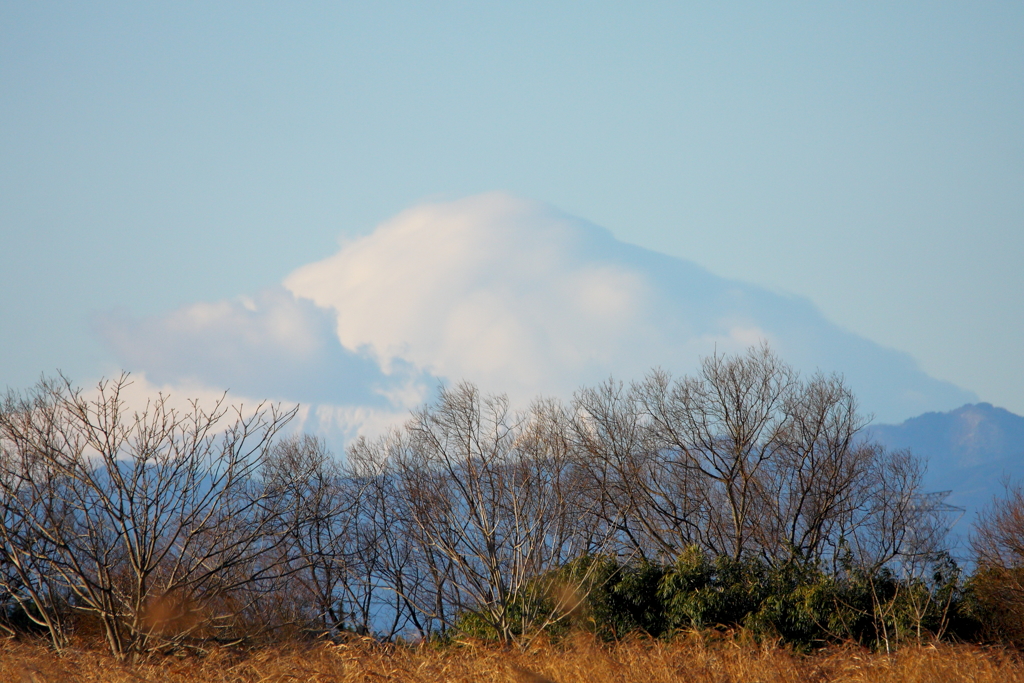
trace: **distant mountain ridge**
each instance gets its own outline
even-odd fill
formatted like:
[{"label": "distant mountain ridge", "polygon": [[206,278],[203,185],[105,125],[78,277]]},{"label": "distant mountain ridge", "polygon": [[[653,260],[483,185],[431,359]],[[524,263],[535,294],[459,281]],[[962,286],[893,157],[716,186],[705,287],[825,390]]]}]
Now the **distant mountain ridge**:
[{"label": "distant mountain ridge", "polygon": [[927,460],[926,488],[931,491],[952,491],[946,502],[966,509],[965,514],[955,530],[963,537],[979,512],[1003,491],[1003,482],[1024,480],[1024,417],[987,403],[965,405],[948,412],[928,412],[897,425],[871,425],[864,430],[865,437],[893,449],[907,448]]}]

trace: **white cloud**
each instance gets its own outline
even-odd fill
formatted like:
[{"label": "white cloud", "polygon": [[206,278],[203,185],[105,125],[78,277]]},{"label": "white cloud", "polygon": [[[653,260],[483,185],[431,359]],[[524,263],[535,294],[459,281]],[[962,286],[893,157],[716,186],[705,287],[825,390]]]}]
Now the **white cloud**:
[{"label": "white cloud", "polygon": [[568,394],[583,381],[637,370],[632,357],[650,358],[666,344],[659,330],[650,327],[654,294],[646,273],[594,254],[594,249],[612,241],[606,232],[537,204],[494,192],[450,203],[424,205],[405,212],[325,260],[301,268],[286,279],[285,286],[297,296],[306,298],[336,313],[338,338],[348,350],[367,350],[386,370],[399,358],[434,376],[467,380],[526,399],[540,393]]},{"label": "white cloud", "polygon": [[335,312],[337,336],[347,350],[368,352],[386,370],[400,360],[436,377],[470,380],[522,400],[540,393],[566,395],[581,384],[599,381],[612,374],[622,378],[637,377],[655,364],[677,372],[692,371],[701,355],[737,352],[766,339],[801,370],[843,371],[879,418],[896,419],[934,408],[952,407],[972,398],[971,394],[923,375],[909,356],[880,348],[829,323],[808,302],[717,277],[691,263],[618,242],[605,230],[539,203],[490,192],[453,202],[428,204],[409,209],[328,258],[296,270],[283,283],[291,292]]},{"label": "white cloud", "polygon": [[132,406],[140,405],[160,391],[178,401],[200,396],[204,405],[210,405],[228,389],[231,402],[252,405],[268,399],[299,410],[290,428],[324,434],[337,450],[363,430],[381,434],[387,427],[405,420],[409,410],[423,403],[436,381],[412,371],[408,365],[397,361],[389,374],[384,374],[370,357],[343,349],[335,334],[333,314],[276,286],[247,297],[210,303],[196,303],[157,317],[139,320],[123,314],[98,317],[96,326],[126,368],[137,371],[126,397]]},{"label": "white cloud", "polygon": [[407,367],[397,366],[391,378],[382,374],[374,361],[362,354],[346,351],[335,338],[333,313],[296,298],[281,287],[273,287],[251,296],[211,303],[196,303],[161,316],[139,320],[124,314],[110,314],[98,317],[94,324],[126,368],[143,369],[154,381],[191,385],[200,384],[278,400],[311,402],[338,401],[383,405],[391,403],[385,396],[394,383],[408,381]]},{"label": "white cloud", "polygon": [[[144,371],[130,374],[127,382],[118,395],[130,408],[141,410],[145,405],[160,396],[164,397],[167,407],[183,414],[191,412],[195,401],[204,411],[211,412],[216,405],[235,410],[243,416],[251,416],[260,407],[269,407],[272,403],[265,399],[217,390],[198,381],[182,381],[167,383],[153,382]],[[294,401],[284,401],[272,404],[280,407],[282,411],[288,411],[300,406]],[[95,398],[99,394],[96,386],[85,387],[83,394]],[[296,416],[300,422],[305,418],[307,411],[301,408]],[[229,414],[221,426],[226,428],[234,416]]]},{"label": "white cloud", "polygon": [[808,302],[714,276],[696,265],[616,241],[607,231],[538,203],[495,192],[452,202],[421,205],[402,213],[327,258],[294,271],[281,286],[235,300],[197,304],[141,322],[126,316],[105,316],[97,326],[128,368],[143,370],[160,385],[232,388],[243,394],[304,403],[301,426],[349,439],[359,428],[378,432],[405,419],[408,410],[426,400],[437,380],[471,380],[489,391],[507,392],[519,404],[541,394],[566,397],[581,384],[599,382],[611,375],[628,381],[656,365],[677,373],[692,371],[703,354],[738,352],[764,339],[801,370],[843,371],[869,410],[884,420],[897,420],[928,410],[952,408],[972,399],[972,395],[923,374],[909,356],[880,347],[830,324]]}]

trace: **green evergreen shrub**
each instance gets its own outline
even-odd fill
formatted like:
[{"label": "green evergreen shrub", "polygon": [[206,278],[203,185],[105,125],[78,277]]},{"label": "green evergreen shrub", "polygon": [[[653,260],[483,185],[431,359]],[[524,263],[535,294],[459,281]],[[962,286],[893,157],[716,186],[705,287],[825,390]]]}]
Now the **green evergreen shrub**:
[{"label": "green evergreen shrub", "polygon": [[[803,651],[834,643],[851,641],[876,649],[890,649],[904,642],[941,638],[966,640],[978,637],[984,605],[948,554],[934,558],[930,575],[901,578],[889,567],[870,569],[846,564],[834,574],[796,558],[774,565],[761,558],[712,557],[697,547],[688,547],[672,563],[663,565],[645,561],[621,563],[610,557],[586,556],[534,580],[512,608],[512,615],[519,625],[516,636],[530,634],[532,625],[557,638],[574,629],[588,630],[609,641],[637,632],[660,638],[681,630],[742,629],[756,639],[779,639]],[[451,633],[496,640],[498,635],[477,613],[462,613]],[[559,589],[570,584],[580,592],[578,601],[560,601],[572,609],[557,615]]]}]

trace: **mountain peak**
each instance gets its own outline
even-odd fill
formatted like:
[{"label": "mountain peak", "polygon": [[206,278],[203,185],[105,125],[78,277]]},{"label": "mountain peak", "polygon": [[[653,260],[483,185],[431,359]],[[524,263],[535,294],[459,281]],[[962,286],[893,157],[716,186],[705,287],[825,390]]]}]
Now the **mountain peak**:
[{"label": "mountain peak", "polygon": [[949,503],[966,508],[965,521],[969,523],[977,512],[1001,494],[1003,481],[1024,480],[1024,417],[988,403],[971,403],[947,412],[928,412],[895,425],[871,425],[865,431],[866,438],[889,448],[899,449],[906,448],[927,460],[928,468],[925,485],[931,491],[951,490]]},{"label": "mountain peak", "polygon": [[947,412],[929,412],[907,420],[898,425],[879,425],[868,428],[871,438],[893,448],[911,448],[934,464],[966,466],[987,465],[1024,454],[1024,418],[1007,410],[988,403],[971,403]]}]

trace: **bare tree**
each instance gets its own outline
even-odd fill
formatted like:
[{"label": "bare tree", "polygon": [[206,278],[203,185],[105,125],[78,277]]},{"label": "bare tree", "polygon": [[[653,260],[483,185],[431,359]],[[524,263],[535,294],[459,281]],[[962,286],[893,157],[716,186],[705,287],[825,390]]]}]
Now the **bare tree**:
[{"label": "bare tree", "polygon": [[604,522],[615,526],[620,548],[649,557],[675,558],[686,546],[695,545],[712,554],[735,557],[754,553],[770,561],[831,562],[834,569],[845,549],[854,548],[861,559],[879,566],[909,552],[919,552],[927,535],[933,543],[942,536],[932,517],[921,513],[921,462],[907,452],[891,453],[858,438],[865,421],[858,413],[854,395],[838,376],[816,375],[804,381],[764,345],[737,357],[715,356],[703,360],[699,374],[676,380],[657,370],[628,390],[612,382],[576,393],[571,431],[576,448],[589,473],[595,495],[600,494]]},{"label": "bare tree", "polygon": [[[25,395],[9,392],[0,407],[0,592],[49,633],[55,648],[65,645],[69,626],[84,616],[95,620],[118,658],[199,637],[226,638],[251,626],[297,626],[335,635],[345,631],[391,638],[414,631],[425,637],[459,624],[478,623],[504,641],[526,637],[565,617],[585,599],[600,562],[586,561],[596,555],[673,562],[687,547],[736,559],[757,556],[771,563],[802,562],[841,571],[851,561],[870,573],[885,567],[913,578],[938,557],[945,530],[940,499],[921,493],[923,466],[912,454],[863,443],[856,401],[840,377],[816,375],[804,381],[764,345],[742,355],[705,358],[697,375],[675,379],[658,370],[630,386],[612,382],[578,391],[570,405],[538,400],[527,412],[514,412],[505,397],[485,396],[466,382],[445,390],[402,428],[374,441],[359,439],[339,463],[315,437],[276,438],[294,413],[263,404],[248,412],[224,404],[174,411],[162,395],[135,412],[121,398],[128,377],[103,382],[88,396],[63,379],[45,381]],[[993,512],[975,543],[992,557],[1009,542],[997,535],[1009,523]]]},{"label": "bare tree", "polygon": [[1024,643],[1024,485],[1006,483],[1004,494],[982,512],[975,524],[971,544],[976,560],[975,589],[983,605],[991,615],[990,630],[1018,644]]},{"label": "bare tree", "polygon": [[263,465],[262,480],[281,497],[275,503],[285,511],[281,521],[288,534],[287,542],[279,549],[282,562],[290,565],[294,571],[288,582],[287,597],[296,602],[296,618],[305,621],[310,627],[326,632],[349,629],[366,631],[371,618],[367,613],[369,607],[362,598],[363,542],[360,526],[364,484],[352,479],[328,450],[323,440],[307,435],[290,437],[276,443]]},{"label": "bare tree", "polygon": [[426,618],[452,625],[459,614],[476,613],[503,641],[526,635],[565,615],[572,608],[573,590],[540,597],[538,579],[585,552],[578,533],[584,499],[568,445],[557,422],[560,409],[555,403],[539,404],[527,415],[512,414],[505,397],[484,397],[471,384],[443,390],[436,404],[416,413],[403,432],[374,447],[364,442],[352,454],[368,462],[387,458],[386,468],[394,473],[395,494],[404,518],[403,527],[416,544],[421,574],[435,591],[429,603],[406,589],[404,594]]},{"label": "bare tree", "polygon": [[[0,565],[0,581],[7,597],[17,608],[19,612],[36,625],[45,629],[55,649],[65,647],[67,640],[67,625],[66,620],[69,595],[49,570],[48,560],[54,553],[53,545],[48,538],[35,533],[33,519],[40,517],[49,518],[55,526],[64,524],[61,502],[45,497],[50,485],[41,481],[48,475],[32,457],[19,458],[6,438],[0,437],[0,455],[3,459],[0,487]],[[40,482],[37,486],[26,482]]]},{"label": "bare tree", "polygon": [[402,469],[396,466],[409,448],[407,434],[401,430],[394,430],[373,441],[360,437],[348,448],[348,463],[352,478],[365,482],[365,508],[370,528],[367,538],[373,538],[373,545],[365,548],[373,557],[373,577],[378,583],[379,588],[391,594],[391,618],[385,633],[392,637],[411,629],[423,639],[441,631],[454,621],[456,608],[447,602],[448,584],[453,578],[450,563],[420,533],[404,483]]},{"label": "bare tree", "polygon": [[374,449],[361,440],[351,447],[348,464],[336,461],[320,439],[306,435],[285,439],[274,446],[263,477],[280,483],[279,488],[288,498],[291,538],[282,551],[284,560],[296,568],[288,593],[306,596],[313,621],[322,632],[334,634],[345,632],[391,638],[413,629],[427,636],[431,626],[418,618],[420,614],[411,608],[410,595],[419,601],[424,583],[414,560],[402,500],[397,494],[393,469],[386,466],[387,460],[367,456]]},{"label": "bare tree", "polygon": [[889,451],[877,446],[869,446],[875,450],[869,469],[864,479],[864,504],[857,508],[843,534],[859,564],[873,571],[896,561],[901,572],[913,574],[943,551],[949,525],[947,513],[953,509],[941,504],[948,492],[925,493],[923,487],[925,464],[909,450]]},{"label": "bare tree", "polygon": [[698,376],[673,382],[664,374],[654,373],[635,389],[649,418],[657,456],[664,459],[664,468],[681,469],[701,483],[691,491],[703,496],[697,529],[704,544],[714,553],[739,557],[752,548],[756,538],[756,515],[765,493],[761,484],[765,470],[784,448],[788,417],[784,409],[796,384],[795,372],[776,358],[765,345],[745,355],[733,358],[716,355],[704,359]]},{"label": "bare tree", "polygon": [[[162,395],[137,412],[130,411],[121,395],[129,380],[124,374],[116,380],[100,382],[92,399],[63,379],[42,382],[28,395],[9,393],[0,412],[0,441],[3,445],[0,484],[8,519],[17,523],[5,526],[6,541],[20,536],[33,541],[7,545],[10,560],[26,568],[24,580],[36,593],[32,603],[45,605],[54,585],[67,594],[76,613],[94,616],[100,624],[110,650],[119,657],[227,623],[234,615],[216,608],[230,603],[237,612],[250,597],[241,598],[240,589],[257,589],[287,568],[266,560],[285,542],[284,511],[271,503],[281,497],[263,485],[257,476],[275,435],[295,413],[261,405],[247,414],[236,408],[228,421],[229,409],[220,401],[208,412],[194,402],[184,414],[172,409]],[[59,626],[48,624],[55,644],[63,642]]]},{"label": "bare tree", "polygon": [[874,469],[881,454],[878,448],[858,441],[856,437],[866,421],[858,415],[855,397],[838,376],[815,375],[810,381],[794,383],[783,407],[785,428],[778,435],[782,445],[766,467],[760,480],[764,490],[755,531],[764,555],[779,559],[793,557],[806,561],[837,560],[840,541],[871,502],[875,482]]},{"label": "bare tree", "polygon": [[704,494],[696,488],[701,484],[691,469],[677,466],[672,453],[658,449],[642,404],[634,391],[627,391],[620,382],[609,381],[595,388],[581,389],[574,398],[572,417],[567,423],[578,462],[587,476],[587,490],[596,503],[595,512],[599,523],[615,541],[616,553],[623,558],[637,556],[652,560],[659,557],[674,558],[683,548],[698,541],[704,527]]}]

